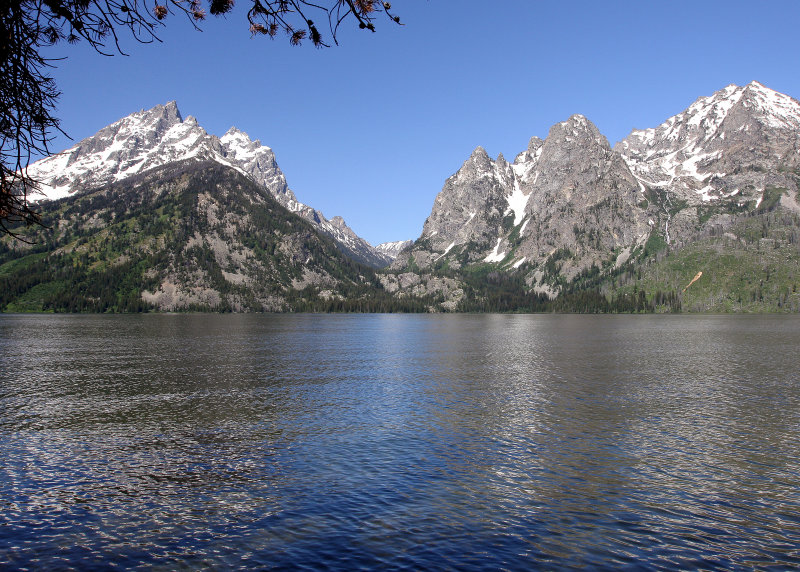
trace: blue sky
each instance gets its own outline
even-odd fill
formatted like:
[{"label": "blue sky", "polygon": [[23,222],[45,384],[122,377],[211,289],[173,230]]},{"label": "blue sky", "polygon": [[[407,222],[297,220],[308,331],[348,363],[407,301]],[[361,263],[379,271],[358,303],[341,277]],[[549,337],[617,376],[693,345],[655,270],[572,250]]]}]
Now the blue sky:
[{"label": "blue sky", "polygon": [[[797,99],[800,95],[798,31],[800,4],[797,0],[620,2],[511,0],[393,0],[393,9],[407,25],[401,27],[379,20],[376,34],[349,28],[339,36],[339,46],[318,50],[309,43],[292,48],[285,39],[251,38],[245,16],[247,0],[238,0],[235,10],[223,18],[209,18],[197,33],[185,19],[172,15],[161,32],[162,44],[141,45],[122,40],[130,56],[102,57],[83,45],[59,45],[51,54],[65,57],[52,72],[62,92],[57,112],[64,129],[76,141],[137,110],[175,99],[183,116],[193,115],[208,132],[221,136],[232,124],[274,149],[279,164],[298,199],[322,211],[329,218],[340,214],[359,235],[372,243],[417,238],[440,188],[480,144],[493,156],[502,152],[508,160],[525,149],[530,136],[545,137],[553,124],[579,112],[595,123],[612,145],[635,128],[654,127],[702,97],[733,83],[742,85],[754,80]],[[60,151],[73,143],[58,137],[51,150]]]}]

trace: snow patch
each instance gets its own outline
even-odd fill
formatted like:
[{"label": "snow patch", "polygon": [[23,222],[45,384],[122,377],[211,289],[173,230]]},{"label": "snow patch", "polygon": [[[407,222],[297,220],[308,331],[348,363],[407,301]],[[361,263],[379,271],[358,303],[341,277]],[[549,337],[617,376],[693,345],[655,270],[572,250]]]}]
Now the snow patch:
[{"label": "snow patch", "polygon": [[496,245],[493,250],[484,260],[486,262],[501,262],[505,257],[505,253],[498,252],[502,241],[502,237],[499,237]]},{"label": "snow patch", "polygon": [[530,195],[525,195],[520,187],[519,181],[515,177],[514,184],[514,189],[511,195],[507,196],[508,207],[504,214],[514,213],[514,226],[520,225],[525,216],[525,208],[529,199]]},{"label": "snow patch", "polygon": [[443,253],[434,259],[434,261],[438,261],[446,255],[447,255],[450,250],[456,245],[455,241],[446,247],[446,248]]}]

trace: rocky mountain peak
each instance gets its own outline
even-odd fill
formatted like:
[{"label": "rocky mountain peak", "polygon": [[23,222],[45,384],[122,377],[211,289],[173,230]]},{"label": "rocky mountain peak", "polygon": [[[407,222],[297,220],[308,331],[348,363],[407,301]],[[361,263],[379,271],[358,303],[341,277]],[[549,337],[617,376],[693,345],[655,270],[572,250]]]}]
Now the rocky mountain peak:
[{"label": "rocky mountain peak", "polygon": [[516,156],[513,164],[515,171],[522,180],[531,171],[540,157],[544,141],[538,137],[533,136],[529,141],[527,149]]},{"label": "rocky mountain peak", "polygon": [[176,101],[174,100],[168,102],[162,106],[158,105],[152,109],[157,109],[163,107],[164,112],[167,116],[174,117],[178,122],[182,122],[183,120],[181,115]]},{"label": "rocky mountain peak", "polygon": [[742,89],[742,101],[744,106],[752,110],[755,116],[770,127],[782,129],[800,129],[800,102],[788,96],[767,88],[757,81],[753,81]]},{"label": "rocky mountain peak", "polygon": [[461,178],[470,178],[484,176],[488,176],[494,169],[494,162],[483,147],[478,146],[464,163],[455,176]]},{"label": "rocky mountain peak", "polygon": [[604,168],[603,163],[616,160],[622,162],[621,158],[612,152],[607,139],[602,135],[594,124],[582,115],[574,115],[567,120],[551,126],[548,136],[536,153],[536,171],[544,174],[545,179],[535,179],[541,182],[546,180],[561,181],[557,184],[569,184],[565,177],[569,178],[568,173],[578,173],[590,171],[596,173]]},{"label": "rocky mountain peak", "polygon": [[271,150],[270,148],[262,144],[260,140],[251,140],[247,133],[233,126],[220,138],[220,141],[225,148],[232,151],[238,149],[246,149],[251,151],[259,149],[267,150]]},{"label": "rocky mountain peak", "polygon": [[[176,101],[171,101],[165,104],[159,104],[152,108],[145,110],[141,110],[122,119],[105,128],[106,129],[118,127],[115,133],[129,129],[143,131],[152,130],[159,134],[163,133],[176,125],[184,123],[184,119],[177,105]],[[190,116],[188,119],[195,119]]]},{"label": "rocky mountain peak", "polygon": [[572,116],[565,121],[558,123],[552,126],[544,145],[557,145],[562,146],[567,145],[571,147],[582,146],[588,144],[594,144],[611,149],[607,139],[603,136],[595,125],[583,115],[576,114]]},{"label": "rocky mountain peak", "polygon": [[494,163],[488,153],[482,146],[477,146],[462,168],[466,169],[484,171],[490,169]]},{"label": "rocky mountain peak", "polygon": [[330,219],[330,222],[335,226],[339,228],[349,228],[345,221],[342,217],[337,215]]},{"label": "rocky mountain peak", "polygon": [[[546,140],[530,138],[527,149],[516,157],[512,166],[501,155],[493,162],[481,147],[476,149],[456,174],[448,179],[436,199],[419,240],[390,267],[396,270],[405,270],[412,256],[415,268],[424,269],[446,264],[451,268],[474,263],[492,263],[506,269],[528,272],[526,279],[530,285],[552,294],[542,283],[541,272],[536,270],[555,250],[570,251],[570,262],[562,268],[569,277],[598,262],[607,250],[630,247],[645,239],[649,228],[644,213],[637,209],[639,185],[620,155],[612,151],[607,140],[592,122],[582,115],[575,115],[552,127]],[[575,228],[586,234],[602,236],[602,240],[587,241]],[[592,208],[592,217],[585,214]]]}]

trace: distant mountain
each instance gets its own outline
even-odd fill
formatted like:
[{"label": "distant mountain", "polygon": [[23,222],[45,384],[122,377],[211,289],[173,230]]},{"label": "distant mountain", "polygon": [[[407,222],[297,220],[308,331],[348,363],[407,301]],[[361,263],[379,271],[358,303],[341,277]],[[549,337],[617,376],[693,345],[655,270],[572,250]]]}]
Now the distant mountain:
[{"label": "distant mountain", "polygon": [[30,165],[28,175],[42,182],[42,191],[47,199],[54,200],[123,181],[133,176],[178,161],[212,161],[234,169],[268,190],[281,205],[303,217],[323,232],[336,240],[340,249],[355,260],[377,268],[387,265],[391,260],[355,234],[339,216],[336,221],[330,221],[320,212],[300,202],[288,187],[284,175],[278,166],[273,151],[257,140],[253,141],[243,132],[234,127],[220,138],[208,134],[191,115],[184,120],[174,101],[132,114],[102,129],[94,135],[81,141],[69,149]]},{"label": "distant mountain", "polygon": [[413,244],[413,240],[406,240],[404,241],[397,241],[382,243],[375,247],[377,250],[388,256],[393,260],[398,256],[401,251]]},{"label": "distant mountain", "polygon": [[[516,288],[552,298],[584,287],[603,288],[606,294],[617,287],[619,274],[652,262],[647,257],[665,249],[675,255],[681,246],[694,245],[714,233],[748,241],[730,230],[751,228],[742,217],[762,216],[778,207],[787,213],[781,236],[793,236],[799,206],[797,193],[800,182],[800,103],[754,82],[744,87],[730,86],[709,97],[699,99],[685,111],[653,129],[634,132],[613,148],[588,119],[578,114],[552,127],[545,141],[532,137],[528,147],[509,164],[502,155],[493,159],[479,146],[456,174],[450,177],[436,198],[420,237],[391,264],[390,273],[382,278],[386,288],[396,293],[438,294],[444,297],[443,309],[466,309],[488,294],[474,277],[493,273],[512,278]],[[792,244],[791,239],[777,239],[779,244]],[[742,271],[759,273],[749,267]]]}]

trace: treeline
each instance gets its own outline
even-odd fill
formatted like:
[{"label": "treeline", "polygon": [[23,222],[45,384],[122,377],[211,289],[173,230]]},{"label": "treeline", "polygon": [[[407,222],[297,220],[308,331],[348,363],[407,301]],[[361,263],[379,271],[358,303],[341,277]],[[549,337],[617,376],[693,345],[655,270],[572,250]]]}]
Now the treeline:
[{"label": "treeline", "polygon": [[601,276],[596,268],[585,272],[580,279],[554,299],[549,298],[546,294],[528,292],[523,278],[515,274],[508,274],[496,271],[478,271],[465,275],[464,296],[458,305],[457,311],[466,312],[573,313],[632,313],[681,312],[681,300],[675,291],[667,292],[658,291],[650,297],[643,289],[631,293],[621,292],[611,296],[605,295],[598,286]]},{"label": "treeline", "polygon": [[151,285],[144,275],[142,262],[130,261],[96,270],[89,267],[87,257],[74,257],[62,254],[55,254],[48,257],[37,257],[18,271],[0,276],[0,309],[8,311],[61,312],[144,312],[152,308],[140,298],[142,289]]}]

